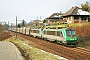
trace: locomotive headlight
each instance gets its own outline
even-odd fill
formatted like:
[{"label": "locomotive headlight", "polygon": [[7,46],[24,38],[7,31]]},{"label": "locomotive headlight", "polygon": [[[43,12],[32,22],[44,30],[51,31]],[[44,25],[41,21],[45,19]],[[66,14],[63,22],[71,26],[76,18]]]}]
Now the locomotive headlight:
[{"label": "locomotive headlight", "polygon": [[73,39],[76,40],[76,39],[77,38]]},{"label": "locomotive headlight", "polygon": [[74,37],[73,39],[69,39],[71,40],[75,40]]}]

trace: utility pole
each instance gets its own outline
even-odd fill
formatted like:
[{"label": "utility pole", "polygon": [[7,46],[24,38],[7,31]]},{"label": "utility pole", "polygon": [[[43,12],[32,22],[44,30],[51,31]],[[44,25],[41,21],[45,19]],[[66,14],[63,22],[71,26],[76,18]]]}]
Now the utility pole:
[{"label": "utility pole", "polygon": [[41,17],[40,15],[40,19],[41,21]]},{"label": "utility pole", "polygon": [[60,22],[60,18],[61,12],[60,10],[59,16],[59,20]]},{"label": "utility pole", "polygon": [[8,30],[9,28],[9,20],[8,22]]},{"label": "utility pole", "polygon": [[9,33],[9,20],[8,22],[8,29],[7,29]]},{"label": "utility pole", "polygon": [[60,13],[57,12],[58,20],[59,22],[60,20]]},{"label": "utility pole", "polygon": [[37,19],[38,21],[38,16]]},{"label": "utility pole", "polygon": [[17,15],[16,17],[16,40],[17,38]]},{"label": "utility pole", "polygon": [[9,22],[8,20],[8,24],[9,26]]}]

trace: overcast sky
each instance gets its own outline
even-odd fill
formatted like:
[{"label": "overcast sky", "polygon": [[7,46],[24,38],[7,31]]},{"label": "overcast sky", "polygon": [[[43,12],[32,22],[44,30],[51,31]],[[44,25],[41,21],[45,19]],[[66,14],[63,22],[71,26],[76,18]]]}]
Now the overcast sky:
[{"label": "overcast sky", "polygon": [[15,23],[16,15],[18,18],[18,20],[22,20],[23,18],[26,22],[30,22],[30,20],[34,20],[37,19],[37,16],[39,20],[41,15],[41,19],[47,18],[49,16],[53,13],[59,12],[62,11],[64,13],[70,9],[72,8],[70,7],[76,6],[81,7],[81,3],[85,3],[86,1],[90,2],[90,0],[0,0],[0,21],[5,21],[6,22],[10,21],[11,24],[12,22]]}]

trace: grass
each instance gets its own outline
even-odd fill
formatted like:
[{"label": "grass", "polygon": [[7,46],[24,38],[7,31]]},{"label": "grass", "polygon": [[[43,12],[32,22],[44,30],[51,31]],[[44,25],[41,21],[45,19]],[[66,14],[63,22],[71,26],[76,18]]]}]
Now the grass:
[{"label": "grass", "polygon": [[64,59],[59,59],[59,57],[57,56],[55,56],[47,52],[41,50],[32,46],[26,44],[22,41],[19,39],[15,39],[15,37],[12,37],[6,40],[5,41],[14,43],[19,49],[24,57],[28,60],[66,60]]}]

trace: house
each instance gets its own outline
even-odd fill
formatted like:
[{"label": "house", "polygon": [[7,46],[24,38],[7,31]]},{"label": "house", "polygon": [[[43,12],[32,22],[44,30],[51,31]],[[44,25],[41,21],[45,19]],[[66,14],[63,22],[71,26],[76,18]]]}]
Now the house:
[{"label": "house", "polygon": [[59,12],[61,13],[56,12],[58,13],[54,13],[50,16],[43,20],[45,21],[43,23],[51,24],[54,23],[61,21],[63,18],[62,17],[63,13]]},{"label": "house", "polygon": [[76,6],[73,7],[68,11],[64,14],[61,16],[63,17],[63,21],[69,24],[70,23],[81,23],[90,22],[90,18],[88,17],[90,17],[90,13],[86,11],[84,11],[80,8]]},{"label": "house", "polygon": [[45,26],[43,24],[43,20],[34,20],[32,24],[32,27],[35,28],[39,28]]}]

